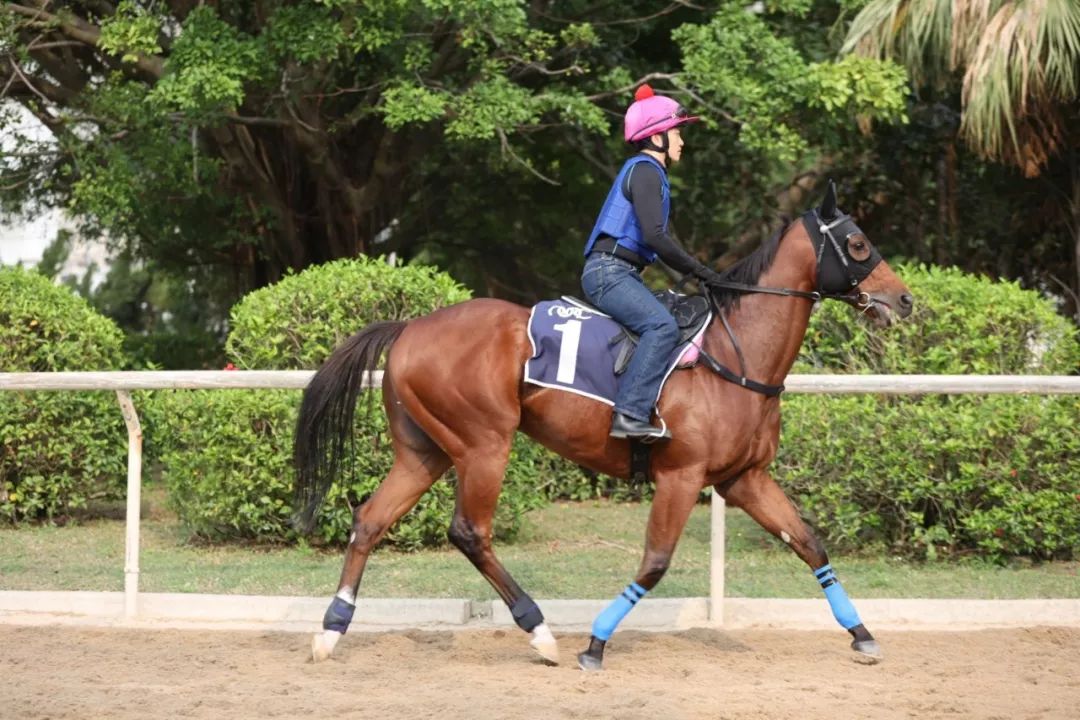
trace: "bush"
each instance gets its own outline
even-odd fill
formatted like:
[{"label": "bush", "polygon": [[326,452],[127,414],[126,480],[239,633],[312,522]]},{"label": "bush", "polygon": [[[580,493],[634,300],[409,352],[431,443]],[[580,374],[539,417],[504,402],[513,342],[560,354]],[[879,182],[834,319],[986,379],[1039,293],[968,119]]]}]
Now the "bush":
[{"label": "bush", "polygon": [[[0,516],[12,521],[37,518],[51,519],[87,505],[89,499],[114,499],[124,496],[126,429],[113,392],[33,392],[0,392]],[[9,267],[0,269],[0,372],[32,372],[118,369],[121,365],[122,334],[113,322],[93,312],[88,304],[66,287],[53,285],[47,278],[32,271]]]},{"label": "bush", "polygon": [[384,259],[365,257],[329,263],[286,277],[277,284],[249,293],[232,309],[230,334],[226,342],[226,354],[237,367],[247,369],[317,369],[340,343],[367,325],[382,320],[398,320],[421,316],[438,308],[464,301],[470,297],[469,292],[446,274],[426,266],[390,266]]},{"label": "bush", "polygon": [[[775,468],[777,479],[797,498],[808,518],[830,541],[847,546],[876,543],[903,555],[932,558],[939,554],[975,553],[998,559],[1019,554],[1039,558],[1072,557],[1080,546],[1080,445],[1080,399],[1074,396],[802,396],[785,397],[783,435]],[[849,307],[827,303],[813,318],[796,372],[928,374],[1066,374],[1076,371],[1080,351],[1074,327],[1037,294],[1010,283],[997,283],[949,269],[908,267],[898,269],[916,297],[916,309],[910,319],[884,331],[853,320]]]},{"label": "bush", "polygon": [[[280,540],[295,536],[291,527],[292,441],[300,393],[291,391],[176,392],[168,396],[170,429],[163,463],[172,501],[183,521],[198,535],[216,539]],[[469,293],[446,275],[421,266],[391,267],[381,260],[367,258],[335,262],[310,269],[248,295],[232,310],[233,327],[225,348],[238,367],[266,369],[315,368],[348,336],[375,320],[412,318],[467,298]],[[388,473],[393,457],[379,391],[362,395],[354,433],[355,459],[332,489],[318,519],[315,533],[325,541],[341,542],[349,535],[353,508],[372,494]],[[453,473],[436,483],[411,512],[391,529],[386,541],[406,550],[443,543],[454,505]],[[518,530],[523,512],[545,501],[532,470],[545,450],[518,442],[505,484],[495,524],[500,537],[512,537]]]}]

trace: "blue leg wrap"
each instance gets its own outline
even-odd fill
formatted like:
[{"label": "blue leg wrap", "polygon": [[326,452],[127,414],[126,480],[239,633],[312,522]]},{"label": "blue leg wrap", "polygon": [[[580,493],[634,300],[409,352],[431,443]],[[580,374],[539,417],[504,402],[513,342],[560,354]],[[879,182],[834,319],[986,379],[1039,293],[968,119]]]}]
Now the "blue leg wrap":
[{"label": "blue leg wrap", "polygon": [[592,635],[600,640],[607,641],[621,621],[648,591],[636,583],[631,583],[596,619],[592,627]]},{"label": "blue leg wrap", "polygon": [[352,620],[355,609],[355,606],[349,603],[340,597],[335,596],[324,616],[323,623],[324,630],[332,630],[344,634]]},{"label": "blue leg wrap", "polygon": [[828,564],[814,571],[815,575],[822,587],[833,614],[838,623],[845,629],[850,629],[862,623],[857,612],[837,578],[830,564]]}]

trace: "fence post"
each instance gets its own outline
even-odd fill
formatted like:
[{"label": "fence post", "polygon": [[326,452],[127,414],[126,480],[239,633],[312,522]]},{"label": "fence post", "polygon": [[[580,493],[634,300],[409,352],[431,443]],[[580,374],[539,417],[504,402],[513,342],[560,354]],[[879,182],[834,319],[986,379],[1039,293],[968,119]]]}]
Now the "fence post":
[{"label": "fence post", "polygon": [[124,584],[124,614],[126,618],[135,618],[138,613],[139,560],[141,501],[142,430],[137,413],[128,392],[123,389],[116,392],[128,432],[128,458]]},{"label": "fence post", "polygon": [[710,505],[711,519],[709,621],[712,626],[722,626],[724,621],[725,577],[725,513],[726,503],[715,487],[712,488]]}]

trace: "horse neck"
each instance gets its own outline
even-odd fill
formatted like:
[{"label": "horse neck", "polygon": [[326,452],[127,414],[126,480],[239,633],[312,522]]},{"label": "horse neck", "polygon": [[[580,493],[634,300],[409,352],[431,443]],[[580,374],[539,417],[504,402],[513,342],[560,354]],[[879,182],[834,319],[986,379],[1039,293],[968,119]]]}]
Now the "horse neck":
[{"label": "horse neck", "polygon": [[[782,384],[794,363],[806,332],[813,304],[808,299],[765,294],[748,294],[741,297],[738,306],[729,311],[727,317],[745,359],[747,375],[753,380],[774,385]],[[812,245],[801,222],[796,222],[784,233],[772,264],[761,276],[756,284],[763,287],[787,288],[808,292],[814,290],[816,282],[816,263]],[[730,339],[721,322],[712,322],[706,337],[706,349],[718,352],[727,366],[738,371],[738,360]]]}]

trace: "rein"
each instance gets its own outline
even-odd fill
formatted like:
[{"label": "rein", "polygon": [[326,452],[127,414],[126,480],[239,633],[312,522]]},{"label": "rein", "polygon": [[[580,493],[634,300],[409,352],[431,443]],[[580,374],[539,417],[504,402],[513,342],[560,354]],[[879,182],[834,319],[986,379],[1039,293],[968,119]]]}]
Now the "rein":
[{"label": "rein", "polygon": [[[806,299],[816,303],[826,298],[842,301],[865,313],[877,301],[864,291],[855,293],[826,291],[819,288],[809,292],[793,289],[761,286],[722,280],[699,281],[713,309],[719,318],[734,347],[739,363],[739,373],[735,373],[706,352],[702,346],[698,348],[700,356],[711,370],[728,381],[769,397],[777,397],[785,390],[784,386],[761,383],[747,377],[745,359],[739,343],[722,308],[711,290],[715,288],[750,294],[766,294]],[[842,214],[827,225],[814,210],[813,215],[821,240],[816,253],[816,283],[820,285],[821,265],[826,246],[832,247],[843,268],[851,288],[857,287],[860,280],[855,275],[839,243],[833,235],[832,230],[851,220],[850,215]],[[816,239],[811,231],[811,240]],[[808,230],[812,227],[806,222]]]}]

